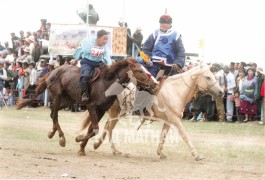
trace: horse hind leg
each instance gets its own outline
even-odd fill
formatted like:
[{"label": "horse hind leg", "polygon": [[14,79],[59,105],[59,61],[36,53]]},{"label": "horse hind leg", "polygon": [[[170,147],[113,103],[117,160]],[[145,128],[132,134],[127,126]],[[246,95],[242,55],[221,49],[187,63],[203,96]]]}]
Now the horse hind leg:
[{"label": "horse hind leg", "polygon": [[167,156],[162,152],[164,143],[167,135],[170,128],[170,126],[168,124],[164,123],[160,137],[159,145],[157,151],[157,153],[161,160],[162,159],[167,159]]},{"label": "horse hind leg", "polygon": [[53,138],[53,137],[55,134],[57,130],[56,123],[57,122],[53,119],[53,115],[54,111],[52,107],[51,108],[51,112],[50,116],[53,121],[53,125],[52,130],[48,132],[48,138],[51,138],[49,139]]},{"label": "horse hind leg", "polygon": [[65,147],[66,141],[65,136],[64,138],[64,134],[59,124],[58,119],[58,112],[63,105],[63,104],[67,104],[62,102],[62,97],[63,96],[59,95],[55,97],[53,101],[53,105],[52,110],[51,117],[53,121],[53,125],[52,132],[51,130],[48,134],[48,137],[51,138],[53,137],[57,129],[59,136],[59,143],[61,147]]},{"label": "horse hind leg", "polygon": [[109,126],[109,124],[112,122],[108,120],[105,124],[104,130],[103,131],[100,137],[101,138],[96,139],[98,140],[94,142],[94,148],[95,150],[99,148],[105,139],[106,136],[108,132]]}]

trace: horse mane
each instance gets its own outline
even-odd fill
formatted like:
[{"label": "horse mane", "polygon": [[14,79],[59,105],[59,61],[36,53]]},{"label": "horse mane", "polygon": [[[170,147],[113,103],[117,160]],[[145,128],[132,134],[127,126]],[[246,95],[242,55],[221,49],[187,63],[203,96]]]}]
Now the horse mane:
[{"label": "horse mane", "polygon": [[102,73],[103,77],[107,77],[109,79],[113,77],[117,71],[125,66],[126,66],[130,63],[128,62],[137,63],[138,63],[137,60],[133,59],[135,58],[130,57],[120,60],[115,61],[111,66],[107,68],[103,68],[103,69]]},{"label": "horse mane", "polygon": [[199,69],[202,69],[200,70],[207,68],[209,68],[209,66],[205,64],[200,64],[202,65],[198,65],[193,67],[187,71],[183,73],[178,74],[168,77],[168,79],[173,79],[171,80],[178,79],[181,77],[187,75],[185,74],[190,74]]}]

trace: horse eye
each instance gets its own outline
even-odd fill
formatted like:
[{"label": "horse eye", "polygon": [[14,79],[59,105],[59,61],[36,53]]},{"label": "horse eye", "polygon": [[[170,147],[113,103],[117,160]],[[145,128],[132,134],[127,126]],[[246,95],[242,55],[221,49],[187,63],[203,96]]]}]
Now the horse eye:
[{"label": "horse eye", "polygon": [[208,76],[205,78],[208,80],[212,79]]}]

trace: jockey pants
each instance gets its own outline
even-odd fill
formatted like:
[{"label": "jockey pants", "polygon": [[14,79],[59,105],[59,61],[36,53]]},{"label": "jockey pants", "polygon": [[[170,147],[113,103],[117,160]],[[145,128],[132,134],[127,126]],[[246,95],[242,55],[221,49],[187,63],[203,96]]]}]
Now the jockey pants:
[{"label": "jockey pants", "polygon": [[103,63],[102,61],[98,62],[92,61],[85,58],[83,58],[80,62],[81,66],[80,77],[80,86],[82,91],[86,90],[88,85],[88,82],[90,78],[92,70],[97,67],[98,67]]},{"label": "jockey pants", "polygon": [[166,76],[169,75],[170,71],[171,71],[170,77],[171,76],[177,74],[177,72],[173,69],[171,72],[172,66],[165,66],[161,64],[155,63],[154,61],[153,66],[149,67],[147,67],[148,70],[152,75],[153,76],[156,78],[157,74],[158,74],[159,70],[165,70],[164,76],[165,74]]}]

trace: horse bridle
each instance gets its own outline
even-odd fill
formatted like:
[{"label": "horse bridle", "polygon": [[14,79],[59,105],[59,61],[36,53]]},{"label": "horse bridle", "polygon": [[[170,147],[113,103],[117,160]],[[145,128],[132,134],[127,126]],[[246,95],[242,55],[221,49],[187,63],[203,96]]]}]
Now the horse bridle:
[{"label": "horse bridle", "polygon": [[142,81],[138,79],[135,75],[133,70],[132,70],[130,66],[129,67],[132,72],[132,76],[136,79],[136,81],[141,83],[145,85],[145,88],[142,90],[150,89],[151,90],[155,88],[154,86],[153,88],[151,84],[150,86],[147,82],[150,80],[151,76],[146,75],[149,76],[145,79],[147,80]]},{"label": "horse bridle", "polygon": [[[197,82],[196,85],[197,85],[199,89],[204,89],[204,91],[208,92],[208,89],[211,89],[217,82],[216,80],[214,83],[210,85],[206,88],[205,89],[199,86]],[[192,87],[189,85],[187,83],[182,75],[181,76],[181,77],[186,85],[190,88],[192,89],[193,88],[197,86]],[[192,80],[196,80],[192,78],[192,75],[190,75],[190,77]],[[205,73],[207,70],[205,70],[205,71],[200,74],[200,75]]]}]

